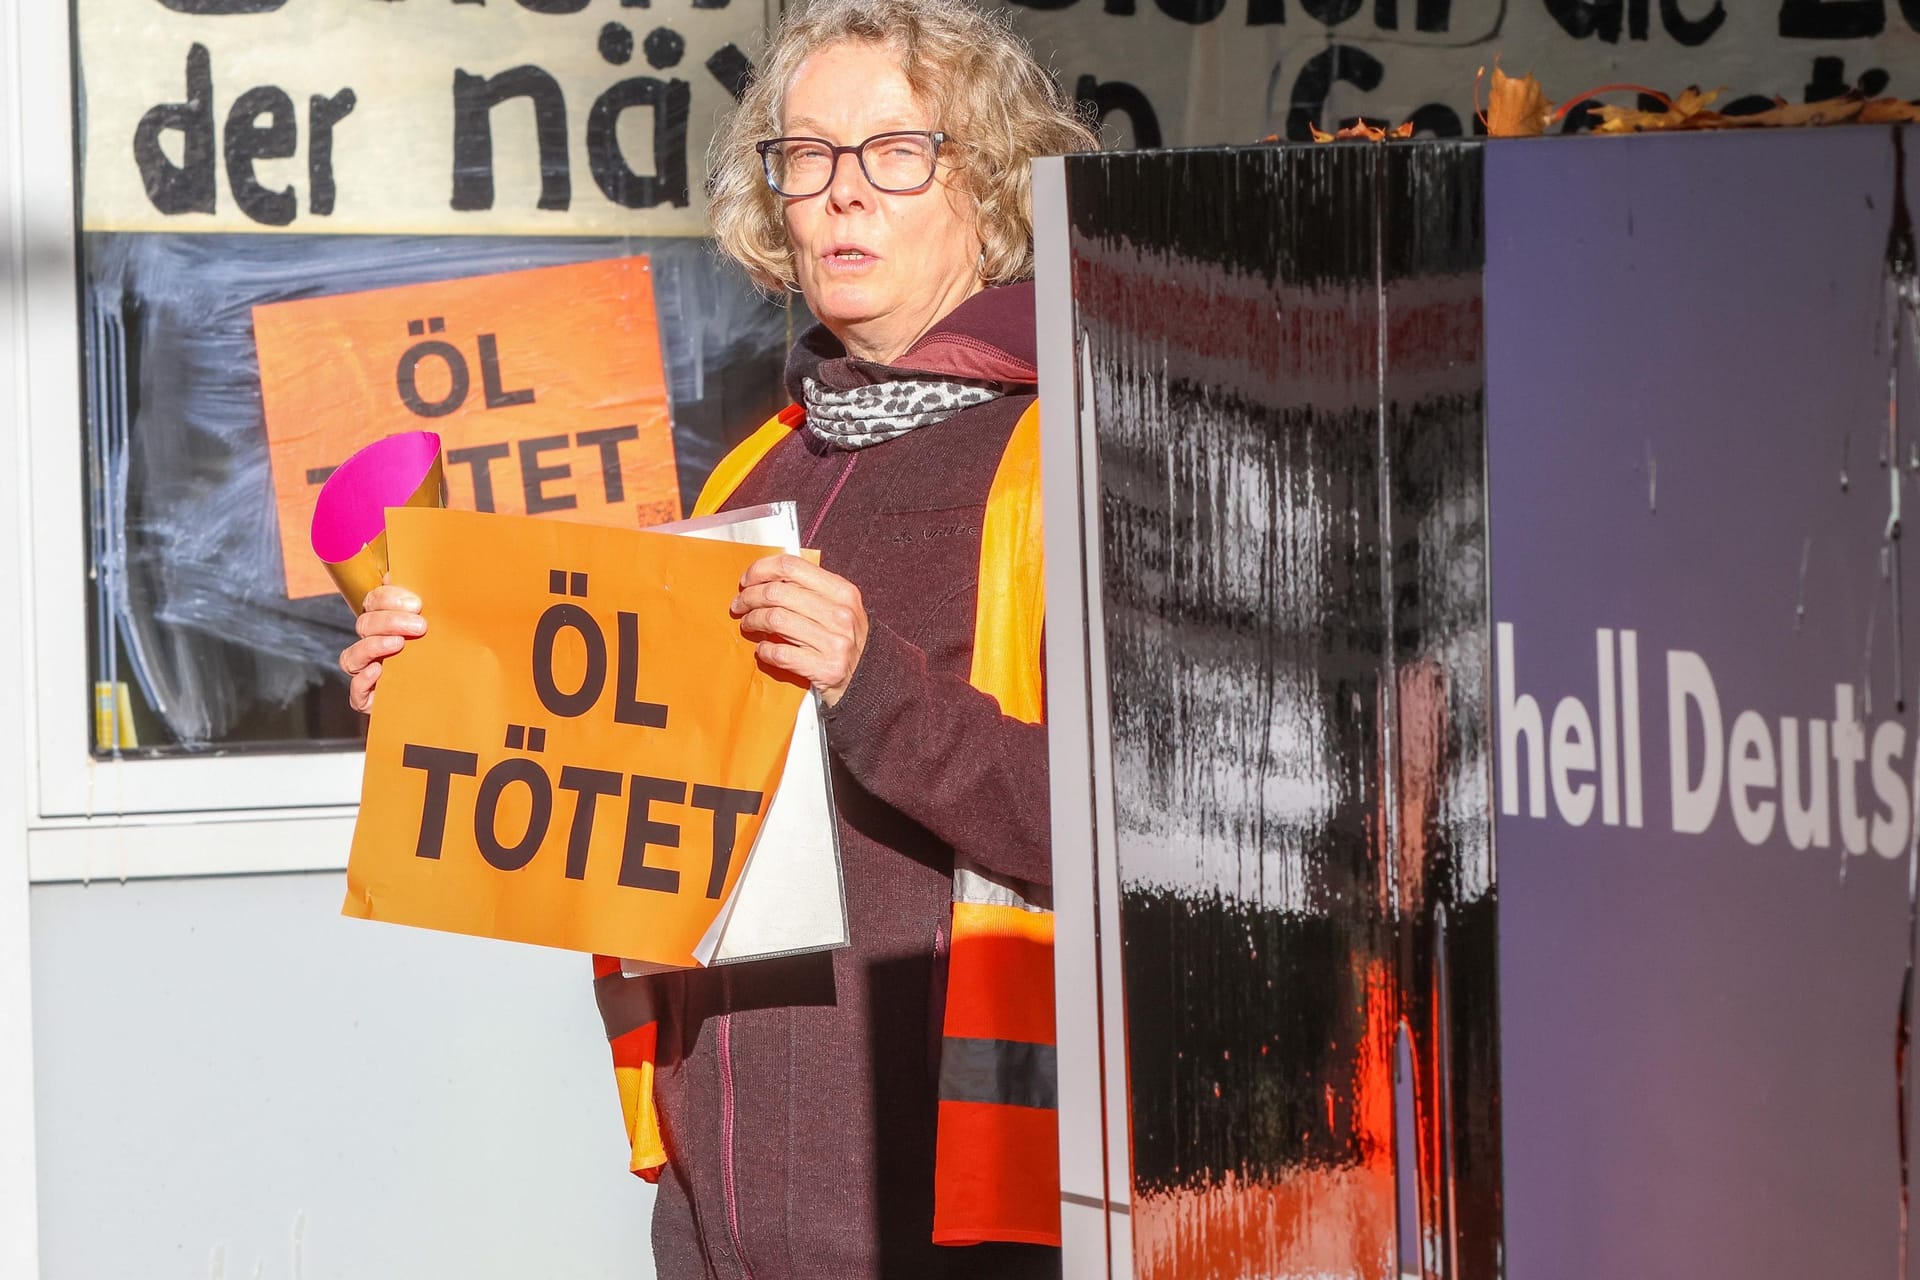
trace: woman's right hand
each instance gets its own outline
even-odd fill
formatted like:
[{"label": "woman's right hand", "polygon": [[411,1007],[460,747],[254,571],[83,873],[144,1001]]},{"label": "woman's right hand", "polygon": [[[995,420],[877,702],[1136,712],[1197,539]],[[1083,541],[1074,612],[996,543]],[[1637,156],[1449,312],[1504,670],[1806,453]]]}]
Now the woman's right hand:
[{"label": "woman's right hand", "polygon": [[357,712],[370,713],[375,690],[384,662],[400,652],[407,640],[417,638],[425,633],[426,627],[419,598],[403,587],[384,585],[369,592],[355,628],[361,638],[341,652],[339,666],[350,678],[349,703]]}]

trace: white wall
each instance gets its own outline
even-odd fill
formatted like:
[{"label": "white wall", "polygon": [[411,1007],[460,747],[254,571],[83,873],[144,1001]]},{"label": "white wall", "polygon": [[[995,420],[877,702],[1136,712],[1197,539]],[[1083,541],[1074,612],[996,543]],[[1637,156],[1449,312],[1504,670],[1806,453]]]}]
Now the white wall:
[{"label": "white wall", "polygon": [[163,1276],[256,1277],[260,1280],[652,1277],[648,1230],[652,1190],[628,1173],[618,1103],[584,956],[345,919],[338,915],[345,877],[319,873],[35,886],[31,902],[40,1207],[40,1276],[52,1280]]}]

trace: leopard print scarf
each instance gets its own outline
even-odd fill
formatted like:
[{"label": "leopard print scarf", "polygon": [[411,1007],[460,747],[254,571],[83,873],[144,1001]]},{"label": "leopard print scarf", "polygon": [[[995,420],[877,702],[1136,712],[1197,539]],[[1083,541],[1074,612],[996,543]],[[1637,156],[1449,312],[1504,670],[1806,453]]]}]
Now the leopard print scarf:
[{"label": "leopard print scarf", "polygon": [[988,402],[1006,394],[1003,384],[955,378],[901,379],[836,391],[809,377],[802,379],[807,425],[816,437],[841,448],[857,449],[891,440],[915,428],[941,422],[964,409]]}]

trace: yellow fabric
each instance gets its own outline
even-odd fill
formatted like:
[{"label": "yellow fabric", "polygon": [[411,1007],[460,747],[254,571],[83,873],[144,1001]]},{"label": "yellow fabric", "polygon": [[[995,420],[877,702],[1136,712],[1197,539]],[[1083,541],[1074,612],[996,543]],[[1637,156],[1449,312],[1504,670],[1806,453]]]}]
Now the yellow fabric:
[{"label": "yellow fabric", "polygon": [[755,466],[782,440],[794,429],[784,411],[770,420],[751,436],[724,456],[709,475],[695,504],[692,519],[715,513]]},{"label": "yellow fabric", "polygon": [[1011,937],[1051,946],[1054,940],[1054,918],[1052,912],[996,905],[955,902],[952,907],[953,935],[956,940],[964,937]]},{"label": "yellow fabric", "polygon": [[1043,652],[1044,600],[1043,526],[1040,485],[1039,406],[1037,400],[1022,416],[1008,442],[992,485],[983,521],[979,590],[970,684],[997,699],[1004,714],[1031,724],[1044,720]]},{"label": "yellow fabric", "polygon": [[615,1074],[631,1149],[630,1171],[644,1177],[665,1166],[667,1158],[653,1095],[654,1064],[650,1060],[638,1067],[615,1067]]}]

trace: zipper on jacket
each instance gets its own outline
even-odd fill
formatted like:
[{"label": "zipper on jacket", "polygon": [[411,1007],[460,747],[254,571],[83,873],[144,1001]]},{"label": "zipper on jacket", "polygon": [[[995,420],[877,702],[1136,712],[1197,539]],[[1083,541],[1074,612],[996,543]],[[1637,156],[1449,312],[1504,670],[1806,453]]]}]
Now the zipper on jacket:
[{"label": "zipper on jacket", "polygon": [[[722,1157],[723,1191],[729,1235],[744,1279],[752,1280],[752,1271],[747,1261],[740,1232],[734,1156],[735,1108],[730,1042],[731,1015],[729,1011],[719,1017],[717,1034],[719,1067],[721,1077],[723,1142]],[[722,974],[723,997],[729,1010],[731,1006],[730,975]]]},{"label": "zipper on jacket", "polygon": [[848,461],[828,493],[820,509],[816,514],[801,542],[802,547],[811,547],[817,533],[855,466],[860,455],[859,451],[848,451]]}]

